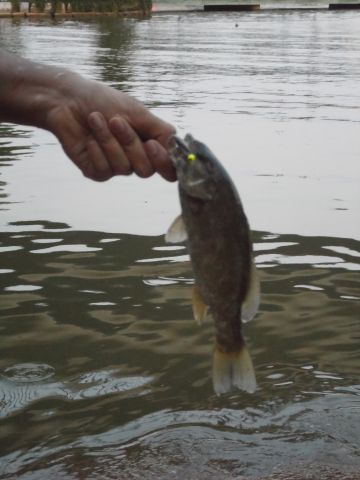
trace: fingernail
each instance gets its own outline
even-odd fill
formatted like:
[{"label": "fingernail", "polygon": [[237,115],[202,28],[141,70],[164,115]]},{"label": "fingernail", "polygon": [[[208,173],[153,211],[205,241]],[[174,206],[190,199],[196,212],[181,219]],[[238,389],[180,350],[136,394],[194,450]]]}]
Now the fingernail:
[{"label": "fingernail", "polygon": [[96,112],[92,112],[88,117],[88,120],[91,128],[98,130],[102,129],[104,126],[104,122],[103,118],[101,114]]}]

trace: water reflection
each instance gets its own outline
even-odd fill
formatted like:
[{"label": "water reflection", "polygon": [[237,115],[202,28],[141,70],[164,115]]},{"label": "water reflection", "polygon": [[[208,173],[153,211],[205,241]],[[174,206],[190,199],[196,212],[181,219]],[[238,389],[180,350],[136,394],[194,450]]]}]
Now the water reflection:
[{"label": "water reflection", "polygon": [[[124,478],[133,478],[139,468],[148,468],[149,477],[165,475],[171,465],[177,472],[198,471],[198,460],[211,479],[221,472],[260,474],[292,457],[295,461],[317,457],[318,461],[334,460],[333,454],[346,465],[360,464],[356,442],[359,432],[355,427],[359,408],[358,364],[360,359],[359,286],[360,244],[356,241],[254,232],[256,260],[261,276],[263,294],[259,316],[245,327],[256,367],[259,387],[255,395],[233,394],[218,398],[213,395],[210,376],[213,329],[211,320],[200,329],[192,319],[190,300],[192,273],[184,248],[180,245],[169,250],[162,237],[149,237],[69,230],[67,225],[38,221],[24,226],[24,233],[0,234],[2,247],[20,247],[13,255],[1,253],[1,295],[0,384],[2,463],[6,473],[20,475],[35,470],[40,477],[52,471],[43,463],[54,462],[59,475],[85,475],[89,469],[99,472],[105,468],[109,479],[115,469],[122,468]],[[64,245],[62,251],[52,247]]]},{"label": "water reflection", "polygon": [[129,60],[136,49],[136,25],[135,21],[118,22],[110,32],[108,26],[108,19],[103,20],[97,21],[95,26],[98,33],[99,44],[96,50],[96,57],[95,62],[102,68],[101,78],[105,78],[111,85],[124,91],[130,91],[133,78],[135,73],[130,65]]},{"label": "water reflection", "polygon": [[[4,168],[11,166],[13,162],[26,157],[31,153],[30,143],[25,140],[31,139],[31,135],[30,131],[23,128],[19,128],[9,124],[0,124],[0,172],[2,172]],[[0,210],[6,210],[9,202],[8,200],[9,194],[6,188],[6,181],[0,181]]]}]

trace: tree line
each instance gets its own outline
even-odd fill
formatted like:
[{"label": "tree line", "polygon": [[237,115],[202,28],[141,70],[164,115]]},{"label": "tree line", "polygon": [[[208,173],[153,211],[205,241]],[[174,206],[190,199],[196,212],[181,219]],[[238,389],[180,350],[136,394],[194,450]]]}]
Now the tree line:
[{"label": "tree line", "polygon": [[[121,13],[133,10],[139,10],[144,12],[148,12],[151,10],[152,2],[151,0],[28,0],[28,13],[43,13],[47,11],[52,15],[55,16],[56,12],[62,12],[69,13],[73,12],[114,13]],[[12,12],[20,12],[20,6],[21,0],[10,0]]]}]

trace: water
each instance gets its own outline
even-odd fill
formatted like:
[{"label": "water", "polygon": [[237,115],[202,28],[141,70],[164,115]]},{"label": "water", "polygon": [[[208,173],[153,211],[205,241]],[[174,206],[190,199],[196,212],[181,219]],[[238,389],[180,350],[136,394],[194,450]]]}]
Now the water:
[{"label": "water", "polygon": [[82,178],[49,134],[26,127],[0,125],[1,204],[0,265],[0,478],[38,479],[43,478],[196,478],[304,478],[358,477],[360,469],[359,303],[360,299],[359,154],[360,13],[354,12],[262,12],[258,14],[162,14],[146,21],[102,19],[86,22],[0,21],[0,44],[35,60],[60,64],[128,91],[178,127],[179,133],[191,132],[213,147],[235,180],[253,229],[256,259],[262,283],[262,300],[259,314],[244,330],[255,364],[259,388],[254,396],[236,392],[219,398],[213,394],[210,377],[213,329],[210,319],[200,329],[191,318],[190,299],[193,279],[185,245],[167,246],[162,235],[179,210],[176,187],[156,177],[148,180],[121,177],[99,185]]}]

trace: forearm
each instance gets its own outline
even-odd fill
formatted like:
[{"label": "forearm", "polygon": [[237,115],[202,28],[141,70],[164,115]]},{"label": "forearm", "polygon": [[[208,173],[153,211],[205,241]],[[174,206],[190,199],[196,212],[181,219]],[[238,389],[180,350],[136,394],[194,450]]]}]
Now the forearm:
[{"label": "forearm", "polygon": [[7,53],[0,49],[0,121],[10,122],[43,128],[53,133],[58,139],[67,155],[81,170],[87,177],[97,180],[105,180],[116,174],[127,174],[132,171],[142,177],[148,177],[157,170],[167,180],[175,180],[174,170],[168,159],[166,148],[167,140],[174,132],[174,128],[170,125],[152,114],[144,105],[127,95],[99,82],[85,78],[71,71],[61,68],[38,64]]},{"label": "forearm", "polygon": [[67,70],[55,67],[41,65],[16,56],[0,49],[0,121],[4,121],[47,128],[47,114],[56,101],[59,94],[59,86],[61,86],[62,76],[75,75]]}]

